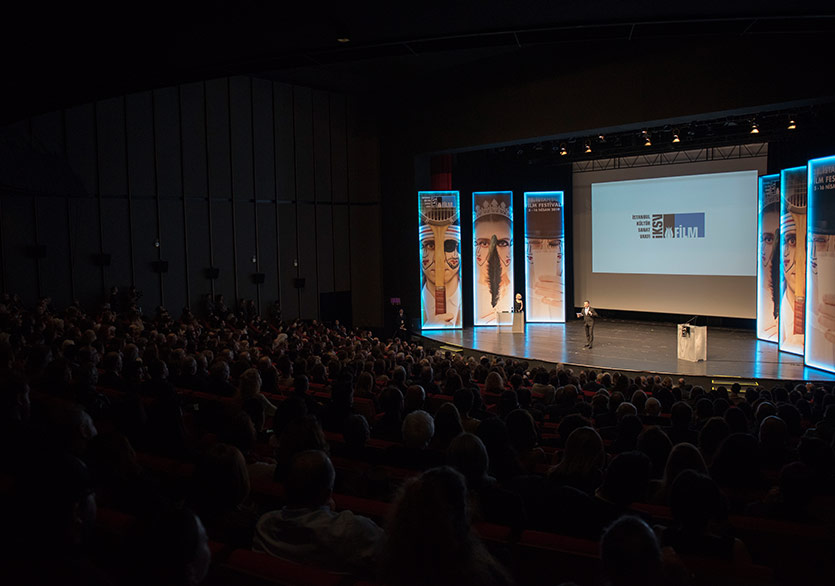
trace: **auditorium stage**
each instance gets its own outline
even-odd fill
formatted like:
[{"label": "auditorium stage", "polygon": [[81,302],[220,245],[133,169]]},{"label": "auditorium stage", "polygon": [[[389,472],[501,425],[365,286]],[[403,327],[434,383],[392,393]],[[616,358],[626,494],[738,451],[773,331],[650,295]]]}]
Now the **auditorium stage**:
[{"label": "auditorium stage", "polygon": [[802,357],[778,351],[776,344],[756,340],[754,331],[712,327],[708,328],[706,361],[694,363],[677,359],[676,324],[670,324],[598,319],[595,326],[594,348],[584,350],[585,336],[582,320],[572,320],[564,324],[527,324],[525,334],[512,334],[509,328],[484,327],[466,328],[462,330],[423,330],[422,336],[446,345],[482,353],[571,365],[576,367],[728,379],[740,379],[741,383],[752,380],[835,381],[835,374],[804,366]]}]

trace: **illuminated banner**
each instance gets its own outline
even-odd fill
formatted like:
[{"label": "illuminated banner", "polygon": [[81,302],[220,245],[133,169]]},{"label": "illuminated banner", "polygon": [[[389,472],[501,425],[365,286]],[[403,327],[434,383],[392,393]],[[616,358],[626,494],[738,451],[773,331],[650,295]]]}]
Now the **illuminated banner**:
[{"label": "illuminated banner", "polygon": [[563,192],[528,192],[524,193],[525,219],[526,291],[525,309],[527,322],[565,322],[564,283],[564,237]]},{"label": "illuminated banner", "polygon": [[804,350],[806,263],[806,228],[807,168],[803,166],[781,171],[781,202],[780,239],[782,263],[781,280],[781,297],[779,309],[779,350],[802,355]]},{"label": "illuminated banner", "polygon": [[512,310],[514,297],[512,192],[473,192],[474,249],[473,275],[474,302],[474,325],[498,325],[498,312]]},{"label": "illuminated banner", "polygon": [[806,279],[805,363],[811,366],[835,372],[835,156],[809,161],[808,170],[808,257]]},{"label": "illuminated banner", "polygon": [[421,191],[419,195],[419,239],[421,266],[421,328],[431,329],[442,328],[460,328],[462,324],[461,303],[460,247],[461,235],[460,226],[459,195],[458,191]]},{"label": "illuminated banner", "polygon": [[759,177],[759,225],[757,285],[757,338],[776,343],[778,340],[778,322],[780,270],[782,266],[780,254],[779,238],[780,212],[780,174]]}]

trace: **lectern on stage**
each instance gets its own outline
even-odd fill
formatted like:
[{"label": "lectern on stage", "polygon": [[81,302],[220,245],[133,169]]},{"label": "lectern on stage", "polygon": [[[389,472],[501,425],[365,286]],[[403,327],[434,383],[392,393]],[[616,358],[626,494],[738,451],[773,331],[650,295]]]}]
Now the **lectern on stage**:
[{"label": "lectern on stage", "polygon": [[502,331],[506,331],[509,327],[511,333],[525,333],[525,326],[524,311],[515,312],[511,311],[500,311],[498,314],[498,324]]},{"label": "lectern on stage", "polygon": [[696,326],[684,323],[677,326],[677,356],[679,360],[684,360],[694,362],[702,361],[706,360],[707,354],[707,326]]}]

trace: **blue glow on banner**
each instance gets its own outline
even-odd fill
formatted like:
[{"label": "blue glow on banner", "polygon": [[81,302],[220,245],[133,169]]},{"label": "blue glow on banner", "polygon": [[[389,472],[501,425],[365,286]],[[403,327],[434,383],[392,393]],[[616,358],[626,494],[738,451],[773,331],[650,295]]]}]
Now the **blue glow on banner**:
[{"label": "blue glow on banner", "polygon": [[779,322],[779,350],[803,356],[804,348],[805,309],[806,233],[807,166],[781,170],[781,197],[780,242],[782,265],[780,289]]},{"label": "blue glow on banner", "polygon": [[835,156],[808,161],[807,195],[808,199],[806,289],[804,362],[812,367],[835,372]]},{"label": "blue glow on banner", "polygon": [[460,250],[461,246],[459,191],[420,191],[419,196],[419,246],[421,295],[421,329],[453,329],[462,327]]},{"label": "blue glow on banner", "polygon": [[775,308],[779,309],[779,271],[782,265],[779,242],[780,198],[780,174],[774,174],[759,177],[758,230],[757,309],[757,337],[762,340],[776,343],[778,339],[778,320]]},{"label": "blue glow on banner", "polygon": [[473,192],[473,271],[474,325],[484,325],[497,326],[501,318],[509,316],[506,312],[512,310],[514,294],[513,231],[512,191],[497,191],[495,192]]},{"label": "blue glow on banner", "polygon": [[[565,321],[565,287],[564,256],[565,252],[564,223],[564,195],[562,191],[524,193],[525,229],[525,280],[526,284],[525,311],[527,322],[557,323]],[[705,227],[702,221],[702,232]]]}]

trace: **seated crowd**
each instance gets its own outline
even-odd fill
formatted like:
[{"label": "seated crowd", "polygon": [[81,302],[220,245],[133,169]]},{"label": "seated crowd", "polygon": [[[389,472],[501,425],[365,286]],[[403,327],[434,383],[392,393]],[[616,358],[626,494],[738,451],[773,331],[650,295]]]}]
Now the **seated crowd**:
[{"label": "seated crowd", "polygon": [[[380,584],[468,584],[559,583],[672,584],[693,583],[687,560],[706,559],[732,567],[770,565],[769,555],[741,537],[733,519],[766,519],[829,533],[835,520],[835,393],[822,385],[795,383],[768,388],[703,388],[663,377],[536,367],[523,361],[443,353],[397,338],[385,340],[341,325],[259,318],[254,311],[211,313],[200,320],[187,311],[176,321],[160,307],[153,318],[143,318],[135,305],[86,314],[77,304],[57,313],[45,298],[30,310],[6,295],[0,302],[0,375],[3,518],[1,574],[32,584],[179,584],[224,583],[218,569],[230,551],[246,550]],[[532,581],[515,549],[490,538],[489,527],[507,528],[510,543],[525,532],[540,532],[594,543],[600,574],[562,576],[558,566]]]}]

